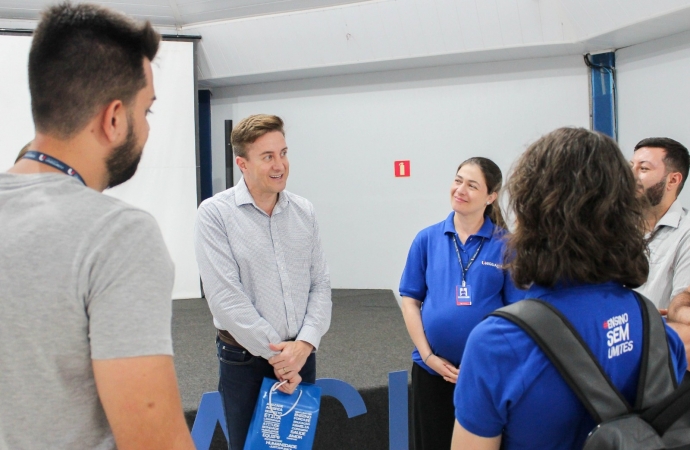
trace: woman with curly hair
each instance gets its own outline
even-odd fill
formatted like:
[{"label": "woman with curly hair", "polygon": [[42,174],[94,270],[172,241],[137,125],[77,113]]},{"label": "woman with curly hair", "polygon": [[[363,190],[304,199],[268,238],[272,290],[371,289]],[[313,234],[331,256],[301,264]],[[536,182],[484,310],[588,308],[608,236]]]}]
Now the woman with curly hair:
[{"label": "woman with curly hair", "polygon": [[412,377],[412,405],[414,446],[416,450],[436,450],[450,447],[453,428],[453,393],[466,340],[472,328],[487,314],[503,306],[513,286],[503,267],[505,225],[497,200],[503,177],[498,166],[487,158],[474,157],[459,165],[450,188],[450,200],[452,211],[445,220],[422,230],[413,241],[400,284],[403,316],[410,336],[414,343]]},{"label": "woman with curly hair", "polygon": [[[551,304],[572,323],[615,386],[630,404],[634,404],[642,355],[642,315],[632,289],[644,283],[648,273],[642,208],[635,195],[636,184],[629,166],[615,143],[604,135],[583,129],[562,128],[544,136],[530,146],[517,162],[507,187],[517,226],[508,243],[509,267],[516,285],[528,290],[523,298],[536,298]],[[455,427],[451,449],[579,449],[596,423],[537,344],[518,326],[500,317],[491,316],[478,325],[469,336],[455,393]],[[677,379],[681,379],[687,365],[683,345],[674,331],[667,328],[669,348]],[[609,350],[615,343],[607,336],[608,324],[623,322],[628,332],[620,335],[628,344]]]}]

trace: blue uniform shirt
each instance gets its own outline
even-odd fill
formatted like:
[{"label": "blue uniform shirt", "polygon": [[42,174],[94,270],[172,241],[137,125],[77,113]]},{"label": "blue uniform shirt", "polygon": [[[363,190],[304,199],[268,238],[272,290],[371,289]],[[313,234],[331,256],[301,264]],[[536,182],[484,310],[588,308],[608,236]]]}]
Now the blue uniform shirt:
[{"label": "blue uniform shirt", "polygon": [[[475,235],[469,236],[464,245],[457,241],[462,262],[465,268],[481,244],[481,249],[465,276],[471,299],[471,305],[459,306],[456,301],[457,289],[461,284],[461,269],[453,240],[457,239],[452,212],[446,219],[419,232],[411,246],[399,288],[400,295],[422,301],[421,317],[427,339],[434,354],[443,357],[457,367],[461,361],[467,338],[472,328],[480,322],[485,315],[504,305],[515,289],[507,272],[503,270],[504,230],[498,227],[486,216],[482,227]],[[412,354],[412,360],[432,374],[437,374],[424,363],[416,348]]]},{"label": "blue uniform shirt", "polygon": [[[595,422],[536,343],[521,329],[505,319],[491,316],[474,328],[468,340],[454,396],[456,420],[466,429],[479,436],[492,437],[502,434],[502,449],[580,449],[588,434],[595,427]],[[524,298],[536,298],[549,302],[565,315],[587,344],[616,387],[630,404],[634,405],[641,361],[642,339],[642,322],[640,309],[632,291],[616,283],[610,282],[597,285],[561,285],[551,289],[535,285],[524,293]],[[672,361],[679,382],[682,378],[687,366],[684,347],[676,332],[667,327],[668,339]]]}]

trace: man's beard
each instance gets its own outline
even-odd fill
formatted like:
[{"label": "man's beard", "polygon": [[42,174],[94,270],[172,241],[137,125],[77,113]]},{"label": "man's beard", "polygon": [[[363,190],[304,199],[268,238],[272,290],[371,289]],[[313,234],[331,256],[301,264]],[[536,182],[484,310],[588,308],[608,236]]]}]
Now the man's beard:
[{"label": "man's beard", "polygon": [[141,148],[137,148],[137,139],[134,130],[132,118],[128,116],[128,132],[125,142],[121,145],[115,148],[106,163],[109,178],[108,189],[121,184],[130,179],[135,173],[141,158]]},{"label": "man's beard", "polygon": [[644,190],[644,195],[649,205],[653,207],[659,205],[663,197],[664,191],[666,186],[666,182],[665,178],[656,184]]}]

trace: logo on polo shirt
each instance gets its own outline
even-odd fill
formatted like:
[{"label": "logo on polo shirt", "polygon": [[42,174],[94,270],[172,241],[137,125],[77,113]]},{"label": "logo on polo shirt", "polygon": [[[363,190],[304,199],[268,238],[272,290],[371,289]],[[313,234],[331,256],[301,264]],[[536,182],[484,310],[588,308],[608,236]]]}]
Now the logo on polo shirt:
[{"label": "logo on polo shirt", "polygon": [[481,264],[484,265],[494,267],[500,270],[504,269],[503,268],[503,265],[487,261],[482,261]]},{"label": "logo on polo shirt", "polygon": [[603,323],[603,329],[608,330],[606,333],[608,349],[608,358],[611,359],[633,350],[633,342],[630,338],[630,331],[628,314],[625,313],[621,315],[614,316],[604,322]]}]

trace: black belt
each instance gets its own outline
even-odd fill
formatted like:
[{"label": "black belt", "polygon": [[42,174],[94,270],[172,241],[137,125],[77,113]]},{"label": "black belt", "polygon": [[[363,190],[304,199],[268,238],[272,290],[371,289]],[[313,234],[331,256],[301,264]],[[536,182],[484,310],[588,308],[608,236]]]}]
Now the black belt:
[{"label": "black belt", "polygon": [[[218,330],[217,334],[219,339],[226,344],[240,348],[246,350],[242,345],[238,343],[236,339],[226,330]],[[295,337],[290,339],[287,339],[287,341],[295,341]]]}]

